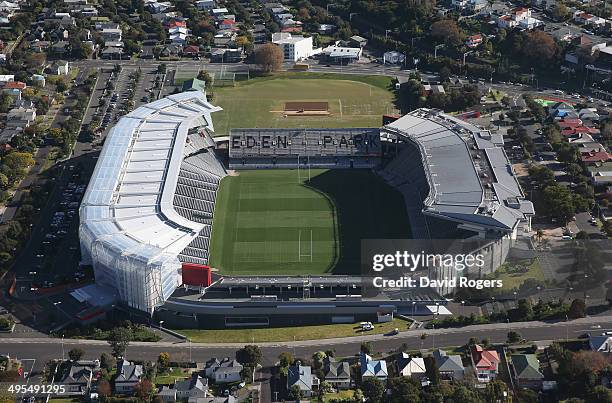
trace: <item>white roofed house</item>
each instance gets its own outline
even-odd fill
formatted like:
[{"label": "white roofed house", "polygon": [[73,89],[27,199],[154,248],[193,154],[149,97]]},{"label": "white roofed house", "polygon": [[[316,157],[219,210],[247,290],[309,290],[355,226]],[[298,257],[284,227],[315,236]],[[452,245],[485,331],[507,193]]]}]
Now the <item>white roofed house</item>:
[{"label": "white roofed house", "polygon": [[360,368],[362,380],[369,377],[375,377],[382,381],[386,381],[388,377],[387,365],[385,360],[375,360],[370,356],[364,353],[361,353],[360,358]]},{"label": "white roofed house", "polygon": [[402,352],[400,356],[397,358],[396,362],[398,373],[398,375],[412,378],[416,380],[420,380],[424,377],[426,373],[426,369],[423,357],[411,357],[409,354]]},{"label": "white roofed house", "polygon": [[592,351],[607,353],[612,353],[612,337],[607,335],[595,336],[589,335],[589,346]]},{"label": "white roofed house", "polygon": [[227,358],[221,361],[219,366],[214,372],[214,379],[215,383],[229,383],[238,382],[242,380],[241,374],[243,367],[238,361]]}]

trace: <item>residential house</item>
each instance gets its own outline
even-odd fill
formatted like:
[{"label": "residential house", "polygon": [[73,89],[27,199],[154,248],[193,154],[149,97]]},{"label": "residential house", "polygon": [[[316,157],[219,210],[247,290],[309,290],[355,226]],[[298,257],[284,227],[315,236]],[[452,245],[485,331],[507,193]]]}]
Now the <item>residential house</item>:
[{"label": "residential house", "polygon": [[215,383],[227,383],[238,382],[242,380],[241,373],[244,367],[237,361],[226,358],[222,361],[221,361],[219,366],[214,372],[214,379]]},{"label": "residential house", "polygon": [[465,369],[463,365],[462,360],[460,355],[447,355],[445,351],[438,349],[433,352],[433,356],[437,367],[440,374],[441,379],[451,381],[459,380],[463,379],[465,373]]},{"label": "residential house", "polygon": [[180,26],[176,26],[168,29],[169,37],[173,43],[184,44],[185,44],[186,40],[189,35],[189,30],[185,27]]},{"label": "residential house", "polygon": [[60,41],[53,43],[50,48],[50,51],[53,55],[58,56],[63,56],[69,52],[69,42],[67,41]]},{"label": "residential house", "polygon": [[593,151],[581,153],[581,161],[587,165],[593,165],[597,164],[604,163],[611,160],[611,156],[608,152],[604,150],[605,151]]},{"label": "residential house", "polygon": [[92,381],[94,378],[94,372],[100,367],[97,362],[78,361],[76,362],[70,362],[59,382],[60,384],[65,386],[65,392],[63,395],[71,396],[84,395],[89,391]]},{"label": "residential house", "polygon": [[512,370],[512,375],[516,383],[519,387],[540,390],[542,387],[542,383],[544,380],[544,376],[540,371],[540,364],[535,354],[513,354],[510,358],[510,362]]},{"label": "residential house", "polygon": [[14,81],[14,75],[0,75],[0,86],[2,86],[6,84],[6,83],[10,81]]},{"label": "residential house", "polygon": [[375,377],[382,381],[386,381],[388,376],[387,365],[385,360],[375,360],[365,353],[361,353],[360,358],[360,368],[362,380],[368,377]]},{"label": "residential house", "polygon": [[222,30],[231,30],[235,28],[236,27],[236,23],[234,20],[228,19],[227,18],[218,22],[218,28]]},{"label": "residential house", "polygon": [[211,49],[211,62],[222,63],[236,63],[242,61],[243,50],[241,47],[236,49]]},{"label": "residential house", "polygon": [[188,45],[183,48],[182,53],[183,56],[192,57],[196,57],[200,55],[200,50],[199,46],[195,45]]},{"label": "residential house", "polygon": [[420,380],[425,376],[426,370],[424,360],[422,357],[411,357],[409,354],[402,352],[400,356],[397,358],[396,363],[398,374],[401,376],[408,377],[412,378],[416,380]]},{"label": "residential house", "polygon": [[288,390],[297,385],[306,397],[309,397],[313,395],[313,391],[317,390],[319,385],[319,379],[313,374],[310,366],[303,366],[298,362],[288,368],[287,379],[287,388]]},{"label": "residential house", "polygon": [[122,30],[119,28],[103,28],[100,32],[101,35],[105,42],[108,41],[113,41],[115,42],[122,41]]},{"label": "residential house", "polygon": [[49,38],[54,42],[61,41],[65,41],[69,39],[69,31],[63,27],[62,28],[61,26],[57,28],[52,30],[48,33]]},{"label": "residential house", "polygon": [[223,19],[223,17],[224,15],[229,13],[228,9],[226,8],[213,8],[211,11],[212,14],[215,19]]},{"label": "residential house", "polygon": [[119,61],[122,57],[123,53],[123,48],[121,47],[107,47],[101,51],[101,58],[107,60],[114,60],[118,59]]},{"label": "residential house", "polygon": [[498,352],[493,349],[486,349],[479,345],[471,346],[470,356],[476,376],[479,382],[488,382],[495,379],[498,373],[498,367],[500,360]]},{"label": "residential house", "polygon": [[13,121],[17,120],[19,121],[26,122],[25,126],[29,126],[29,124],[35,121],[36,117],[36,109],[32,108],[18,107],[19,108],[14,108],[9,111],[7,115],[7,121]]},{"label": "residential house", "polygon": [[482,34],[478,34],[472,35],[467,37],[465,42],[467,47],[472,48],[478,47],[482,42],[483,38]]},{"label": "residential house", "polygon": [[195,375],[190,378],[183,380],[175,380],[174,387],[175,392],[176,390],[176,400],[188,400],[195,399],[208,396],[208,379],[202,377],[198,375]]},{"label": "residential house", "polygon": [[349,363],[345,361],[337,361],[332,357],[326,357],[324,364],[324,377],[325,381],[331,385],[336,389],[349,389],[351,385],[351,376]]},{"label": "residential house", "polygon": [[196,2],[196,7],[200,10],[207,11],[212,10],[215,6],[215,1],[213,0],[199,0],[197,1]]},{"label": "residential house", "polygon": [[211,359],[205,363],[204,370],[204,374],[206,378],[213,379],[214,377],[214,373],[216,369],[220,367],[220,362],[217,358],[213,358]]},{"label": "residential house", "polygon": [[487,8],[489,7],[489,4],[487,0],[469,0],[467,6],[467,8],[468,12],[473,13],[477,13],[482,12]]},{"label": "residential house", "polygon": [[167,403],[175,403],[177,399],[176,392],[176,390],[167,386],[162,386],[162,388],[158,391],[157,396],[162,402]]},{"label": "residential house", "polygon": [[33,74],[32,79],[33,82],[35,86],[40,87],[45,87],[46,85],[46,79],[44,75],[37,74]]},{"label": "residential house", "polygon": [[30,48],[33,52],[40,53],[46,52],[50,47],[51,43],[47,41],[36,41],[30,43]]},{"label": "residential house", "polygon": [[128,361],[124,359],[120,361],[118,366],[116,379],[115,380],[115,391],[120,394],[131,394],[133,391],[135,385],[139,383],[140,379],[143,374],[143,366],[141,365],[133,364]]},{"label": "residential house", "polygon": [[56,60],[50,67],[52,74],[63,75],[68,75],[70,71],[70,67],[69,62],[60,60]]}]

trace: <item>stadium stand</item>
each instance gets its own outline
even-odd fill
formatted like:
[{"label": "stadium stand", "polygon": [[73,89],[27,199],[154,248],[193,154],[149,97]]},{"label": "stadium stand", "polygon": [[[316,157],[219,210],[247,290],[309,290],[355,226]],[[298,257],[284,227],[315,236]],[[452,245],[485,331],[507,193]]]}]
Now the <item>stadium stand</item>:
[{"label": "stadium stand", "polygon": [[350,129],[232,129],[230,133],[230,154],[229,167],[234,169],[273,168],[295,168],[299,166],[309,166],[313,168],[371,168],[378,165],[382,154],[379,133],[379,129],[363,128],[352,128]]}]

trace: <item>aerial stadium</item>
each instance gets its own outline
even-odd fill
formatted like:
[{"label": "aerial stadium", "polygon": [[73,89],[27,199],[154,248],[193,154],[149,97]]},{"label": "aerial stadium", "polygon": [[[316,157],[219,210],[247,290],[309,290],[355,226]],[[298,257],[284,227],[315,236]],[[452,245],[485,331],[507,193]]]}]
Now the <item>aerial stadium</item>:
[{"label": "aerial stadium", "polygon": [[[383,192],[390,206],[396,193],[400,211],[390,219],[406,231],[390,235],[420,239],[462,238],[483,240],[489,258],[487,266],[471,276],[480,277],[495,270],[507,255],[510,241],[529,232],[533,206],[525,197],[504,151],[502,137],[435,110],[419,109],[379,128],[301,129],[272,129],[252,128],[232,129],[227,137],[214,137],[213,114],[221,109],[209,103],[203,91],[187,91],[147,104],[122,117],[109,134],[80,207],[80,233],[82,264],[93,267],[97,287],[112,296],[113,304],[162,319],[167,325],[184,328],[264,326],[290,324],[350,322],[377,319],[398,313],[425,314],[439,313],[453,289],[446,286],[403,293],[381,290],[366,296],[358,270],[338,273],[332,270],[342,255],[359,253],[358,248],[347,248],[338,227],[330,226],[332,262],[328,271],[310,271],[308,264],[324,246],[315,230],[302,230],[294,217],[315,205],[315,195],[289,194],[294,202],[281,206],[284,227],[289,227],[297,240],[288,247],[284,239],[271,239],[269,244],[256,244],[238,259],[224,259],[228,244],[241,242],[239,235],[254,224],[238,210],[226,209],[226,203],[249,203],[248,196],[232,191],[231,181],[250,172],[291,172],[302,187],[316,187],[315,175],[327,172],[366,172],[376,179],[359,181],[362,196],[345,198],[363,206],[369,184],[380,186],[374,193]],[[265,261],[267,272],[233,270],[233,266],[264,258],[255,252],[278,242],[283,252],[297,247],[291,258],[297,270],[290,271],[284,254]],[[304,218],[334,223],[343,213],[329,196],[330,212]],[[441,278],[455,275],[448,269],[428,274]],[[268,223],[272,214],[266,210],[258,222]],[[250,186],[262,194],[268,191],[256,183]],[[279,206],[273,203],[255,207],[261,210]],[[230,226],[241,219],[244,230]],[[300,196],[308,201],[295,202]]]}]

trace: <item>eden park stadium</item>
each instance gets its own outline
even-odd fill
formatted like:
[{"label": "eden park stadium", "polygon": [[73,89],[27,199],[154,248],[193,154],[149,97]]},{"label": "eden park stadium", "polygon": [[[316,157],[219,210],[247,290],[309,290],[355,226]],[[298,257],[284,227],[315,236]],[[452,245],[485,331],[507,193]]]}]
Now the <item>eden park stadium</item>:
[{"label": "eden park stadium", "polygon": [[[214,267],[211,263],[218,248],[211,248],[212,232],[227,224],[216,213],[228,199],[218,197],[222,182],[247,170],[295,170],[300,175],[311,169],[332,170],[370,170],[402,195],[412,237],[418,239],[463,238],[484,240],[491,258],[489,274],[509,251],[502,241],[516,239],[529,230],[534,206],[526,200],[505,153],[502,137],[436,110],[416,110],[380,128],[298,129],[245,128],[231,130],[227,138],[214,137],[214,112],[222,109],[209,103],[204,92],[190,91],[169,96],[138,108],[120,119],[108,136],[80,208],[80,233],[82,264],[93,266],[96,285],[112,294],[116,304],[163,319],[169,325],[185,327],[204,327],[211,323],[216,327],[267,325],[277,323],[340,322],[354,321],[402,312],[427,314],[440,307],[454,290],[443,287],[407,293],[381,292],[376,295],[362,296],[359,269],[353,274],[283,273],[283,262],[279,260],[276,275],[237,275],[228,267]],[[299,263],[311,259],[317,243],[316,232],[299,230]],[[454,275],[441,269],[434,275],[442,277]],[[470,273],[477,278],[487,273]],[[309,247],[302,241],[309,237]]]}]

